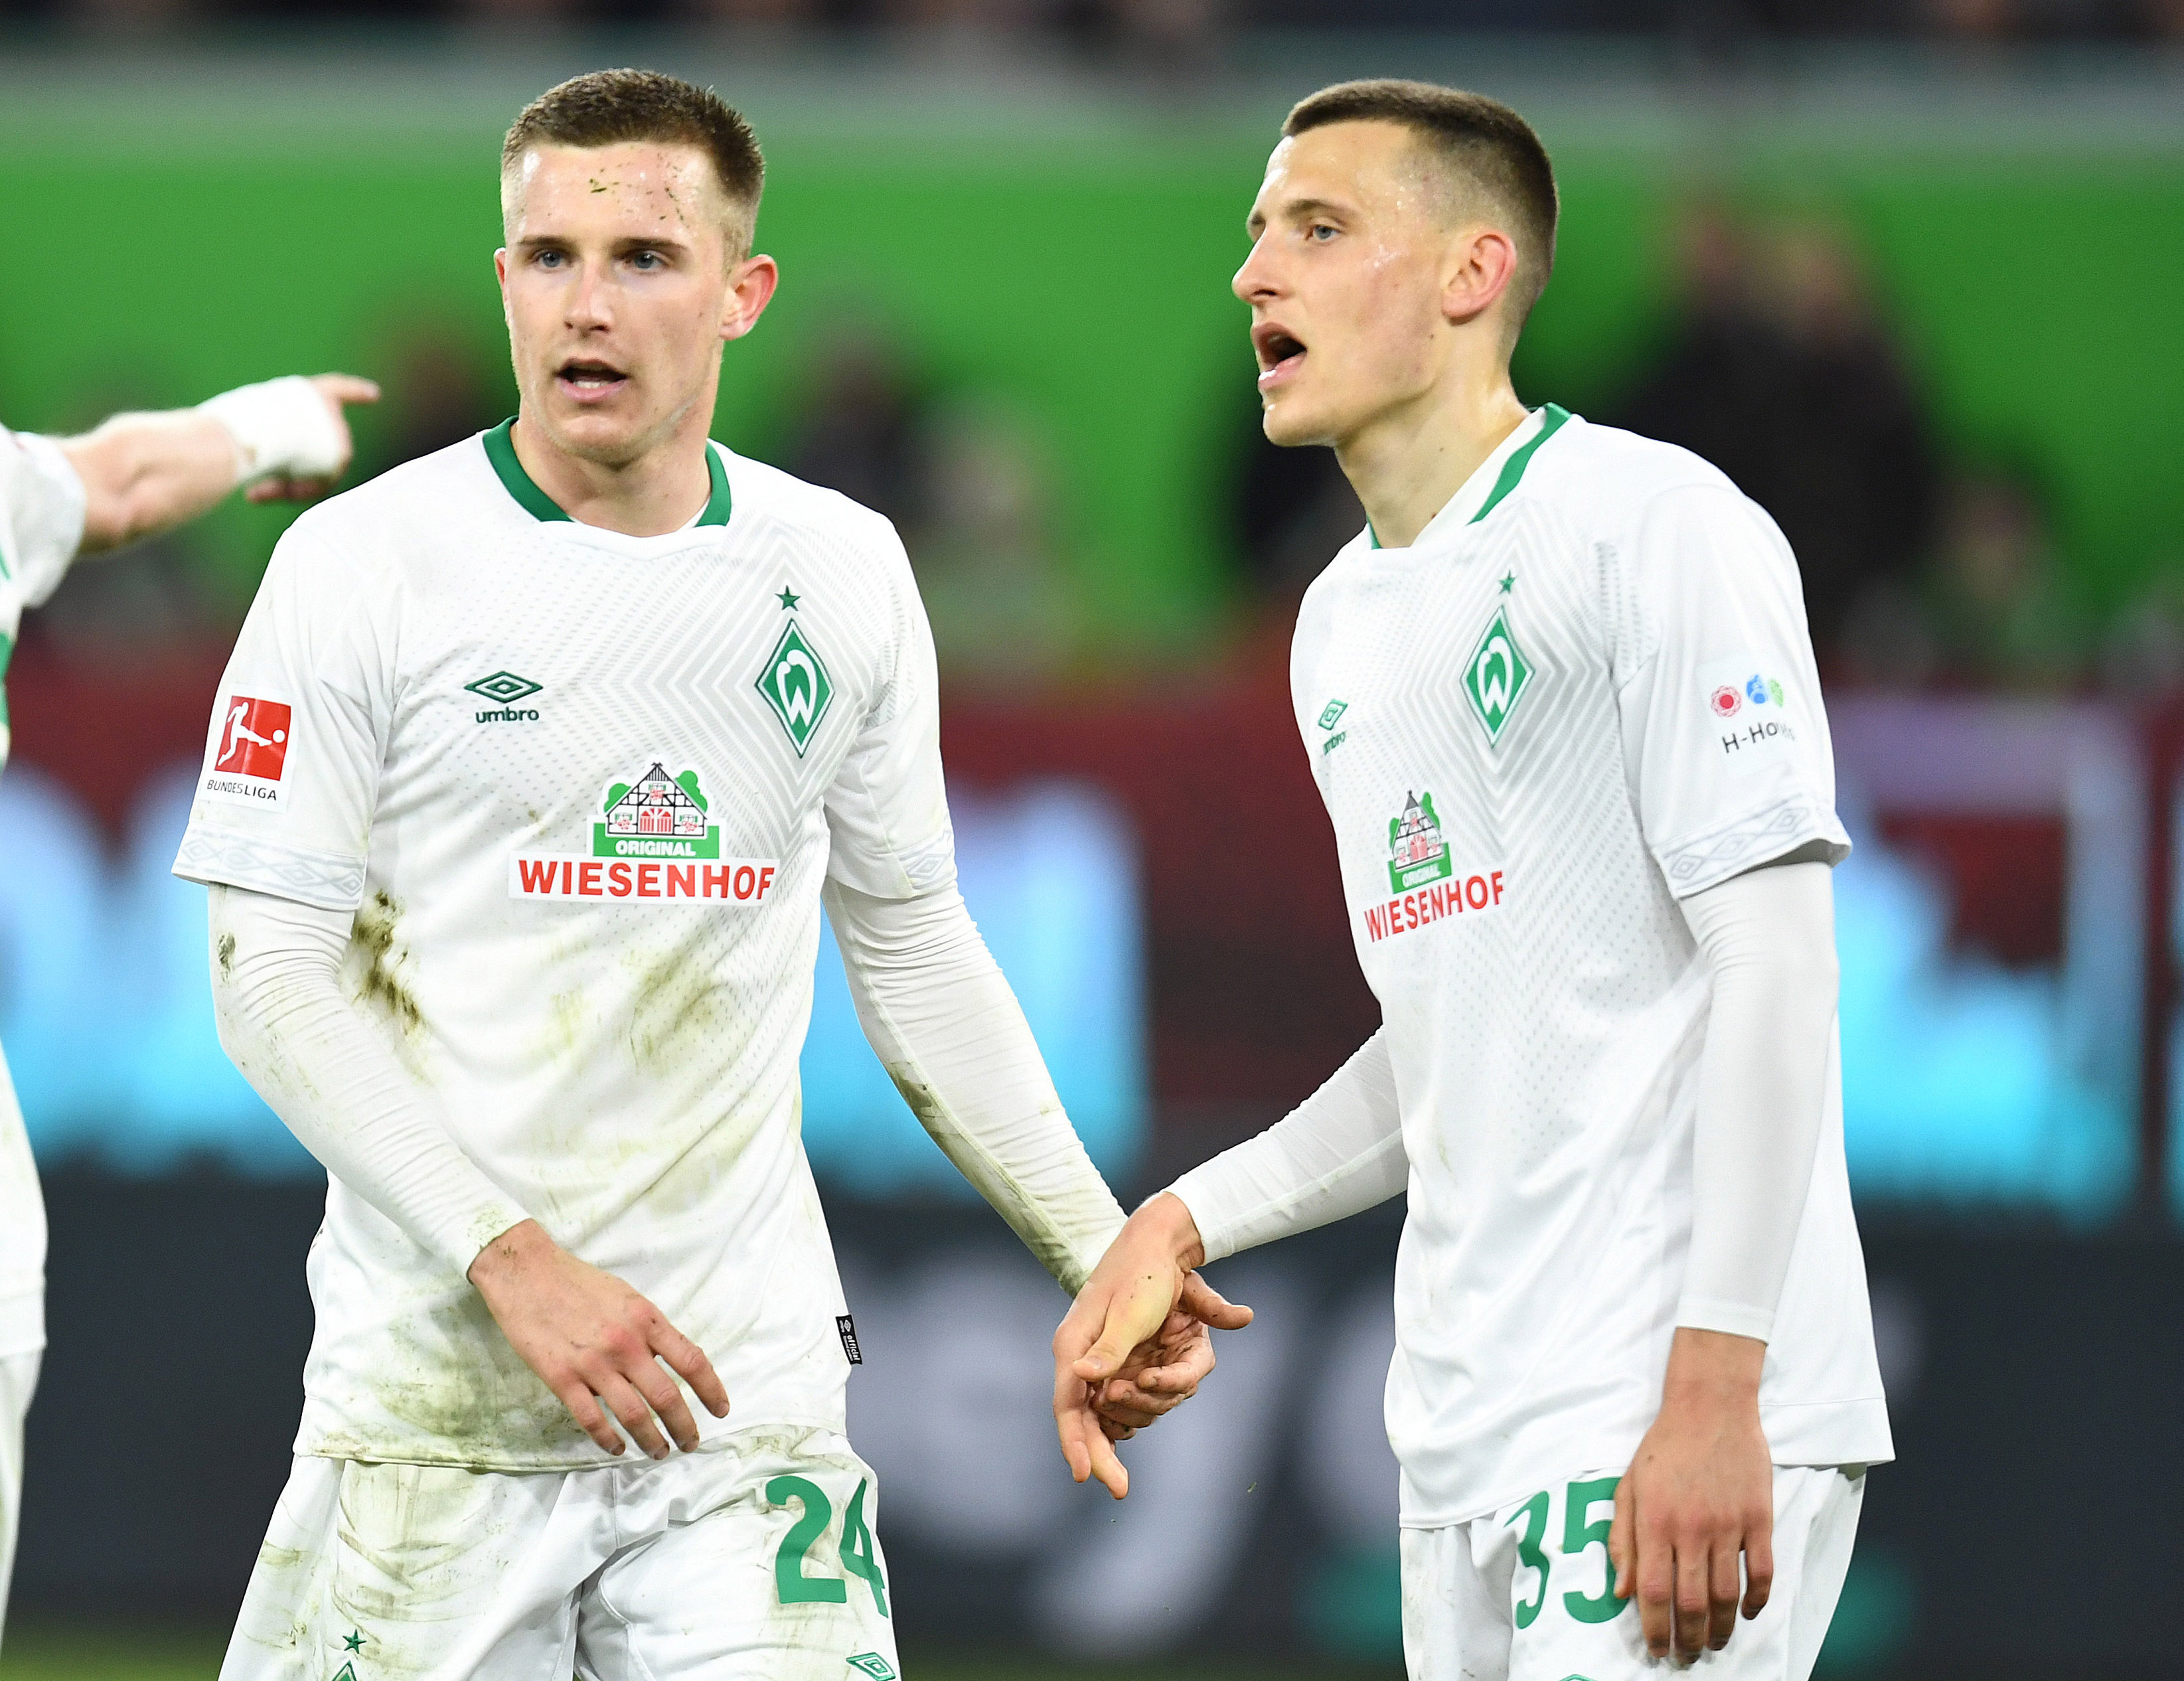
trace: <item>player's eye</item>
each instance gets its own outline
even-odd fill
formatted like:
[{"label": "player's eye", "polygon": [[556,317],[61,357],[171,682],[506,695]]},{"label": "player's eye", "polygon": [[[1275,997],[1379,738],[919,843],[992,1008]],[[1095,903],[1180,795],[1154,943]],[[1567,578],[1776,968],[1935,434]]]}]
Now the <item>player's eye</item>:
[{"label": "player's eye", "polygon": [[658,252],[645,250],[633,253],[630,259],[632,265],[641,271],[650,272],[665,267],[664,259]]},{"label": "player's eye", "polygon": [[565,260],[565,253],[549,248],[536,253],[533,260],[538,266],[547,269],[554,269],[562,265]]},{"label": "player's eye", "polygon": [[1321,222],[1311,225],[1307,231],[1307,239],[1313,242],[1327,242],[1335,237],[1338,231],[1331,225]]}]

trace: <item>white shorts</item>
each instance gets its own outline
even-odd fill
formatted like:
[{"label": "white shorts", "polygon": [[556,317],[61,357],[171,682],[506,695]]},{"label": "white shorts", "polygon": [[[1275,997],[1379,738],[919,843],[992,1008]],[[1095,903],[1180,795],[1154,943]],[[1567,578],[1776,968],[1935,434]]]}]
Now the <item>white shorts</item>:
[{"label": "white shorts", "polygon": [[517,1474],[300,1457],[277,1506],[220,1673],[223,1681],[660,1681],[688,1676],[754,1681],[892,1681],[898,1671],[883,1563],[877,1540],[878,1481],[840,1434],[785,1425],[728,1434],[687,1456],[566,1472]]},{"label": "white shorts", "polygon": [[36,1387],[42,1355],[35,1351],[0,1355],[0,1627],[4,1623],[20,1518],[24,1462],[24,1424]]},{"label": "white shorts", "polygon": [[[1618,1473],[1607,1472],[1546,1490],[1486,1517],[1440,1528],[1401,1531],[1402,1635],[1410,1681],[1618,1681],[1682,1667],[1647,1655],[1635,1600],[1615,1600],[1606,1550]],[[1864,1467],[1775,1467],[1773,1587],[1769,1603],[1756,1620],[1740,1621],[1724,1650],[1703,1653],[1692,1667],[1723,1681],[1807,1681],[1819,1651],[1847,1570],[1864,1490]]]}]

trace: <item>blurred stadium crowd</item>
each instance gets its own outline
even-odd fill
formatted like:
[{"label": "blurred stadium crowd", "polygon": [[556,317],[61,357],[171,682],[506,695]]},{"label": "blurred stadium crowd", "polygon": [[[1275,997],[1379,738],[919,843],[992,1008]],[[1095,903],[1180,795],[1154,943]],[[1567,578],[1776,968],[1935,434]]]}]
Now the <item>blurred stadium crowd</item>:
[{"label": "blurred stadium crowd", "polygon": [[1707,46],[1725,46],[1774,36],[1981,41],[2172,40],[2184,35],[2184,4],[2178,0],[4,0],[0,15],[64,20],[93,26],[187,27],[220,21],[368,19],[531,19],[595,25],[736,23],[1053,36],[1090,45],[1209,46],[1233,30],[1258,28],[1445,30],[1449,28],[1562,32],[1658,33]]},{"label": "blurred stadium crowd", "polygon": [[[1680,443],[1717,463],[1776,518],[1798,554],[1822,672],[1832,686],[1901,691],[2159,698],[2184,687],[2184,569],[2157,563],[2120,602],[2087,601],[2051,517],[2054,491],[2032,454],[2007,441],[1944,443],[1918,370],[1920,359],[1878,296],[1852,232],[1830,216],[1749,213],[1704,199],[1686,206],[1674,223],[1677,298],[1665,341],[1596,419]],[[781,465],[886,513],[904,532],[933,615],[944,675],[957,693],[1035,690],[1098,663],[1065,530],[1066,463],[1037,415],[1011,391],[935,378],[874,315],[844,308],[811,336],[820,353],[775,432]],[[1247,388],[1236,403],[1232,468],[1215,495],[1244,626],[1281,637],[1304,587],[1364,519],[1329,452],[1279,450],[1257,436]],[[47,611],[25,622],[25,646],[94,669],[144,643],[231,632],[241,603],[203,590],[202,569],[173,564],[181,537],[73,574]],[[507,374],[465,331],[426,311],[410,314],[383,365],[387,409],[362,423],[364,477],[498,424],[513,405]],[[136,400],[126,389],[92,392],[92,408]]]}]

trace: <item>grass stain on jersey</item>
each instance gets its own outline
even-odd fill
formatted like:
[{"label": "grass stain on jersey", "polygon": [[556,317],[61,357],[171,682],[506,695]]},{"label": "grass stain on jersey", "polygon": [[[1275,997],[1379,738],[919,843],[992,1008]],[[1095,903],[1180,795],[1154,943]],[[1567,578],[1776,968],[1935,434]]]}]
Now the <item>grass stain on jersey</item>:
[{"label": "grass stain on jersey", "polygon": [[[396,1361],[369,1378],[373,1398],[384,1412],[441,1445],[451,1461],[481,1467],[521,1468],[523,1461],[542,1455],[577,1464],[591,1456],[590,1440],[558,1399],[508,1342],[481,1297],[464,1282],[459,1294],[410,1302],[388,1327]],[[332,1456],[369,1460],[376,1444],[336,1432],[328,1444]]]},{"label": "grass stain on jersey", "polygon": [[718,1031],[728,1026],[721,989],[694,950],[682,947],[641,969],[631,1001],[627,1043],[633,1064],[640,1070],[671,1070],[686,1065]]},{"label": "grass stain on jersey", "polygon": [[236,939],[232,932],[223,932],[216,943],[216,957],[222,977],[226,977],[231,974],[232,961],[237,944]]},{"label": "grass stain on jersey", "polygon": [[[934,1091],[896,1065],[888,1064],[885,1071],[922,1126],[966,1178],[996,1208],[1037,1208],[1040,1200],[983,1151],[970,1146]],[[1073,1294],[1083,1280],[1080,1261],[1067,1240],[1051,1227],[1022,1228],[1011,1227],[1046,1270]],[[1042,1113],[1061,1114],[1057,1104],[1043,1106]]]},{"label": "grass stain on jersey", "polygon": [[382,888],[360,906],[353,922],[349,955],[357,960],[359,972],[353,982],[355,1000],[378,1007],[398,1028],[406,1042],[421,1033],[423,1025],[422,1013],[400,971],[411,957],[408,946],[397,944],[403,906]]},{"label": "grass stain on jersey", "polygon": [[[502,1510],[506,1491],[498,1480],[457,1466],[351,1462],[342,1468],[339,1528],[343,1550],[370,1562],[367,1569],[340,1572],[331,1607],[332,1644],[358,1654],[369,1681],[443,1673],[445,1631],[457,1616],[482,1600],[513,1564],[510,1527]],[[349,1648],[345,1634],[358,1630],[360,1645]]]}]

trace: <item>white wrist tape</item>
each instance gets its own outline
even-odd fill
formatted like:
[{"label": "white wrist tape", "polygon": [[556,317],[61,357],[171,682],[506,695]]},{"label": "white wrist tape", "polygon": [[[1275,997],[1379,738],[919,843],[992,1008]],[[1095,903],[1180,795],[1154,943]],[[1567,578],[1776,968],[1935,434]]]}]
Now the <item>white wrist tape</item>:
[{"label": "white wrist tape", "polygon": [[277,472],[300,477],[328,477],[343,465],[346,452],[344,431],[332,406],[307,377],[293,376],[235,388],[204,401],[198,409],[221,422],[237,443],[239,481],[246,483]]}]

